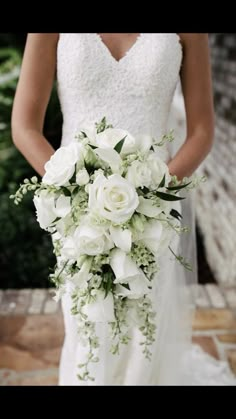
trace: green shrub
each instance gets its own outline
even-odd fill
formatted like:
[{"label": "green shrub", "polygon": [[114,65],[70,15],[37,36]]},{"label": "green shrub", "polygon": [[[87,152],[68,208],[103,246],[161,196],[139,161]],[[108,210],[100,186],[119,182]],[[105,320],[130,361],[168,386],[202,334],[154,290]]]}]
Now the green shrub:
[{"label": "green shrub", "polygon": [[[17,83],[22,54],[20,46],[16,48],[0,48],[0,268],[0,288],[46,287],[51,285],[48,279],[49,269],[54,267],[55,257],[52,251],[52,245],[50,236],[40,229],[35,217],[35,210],[30,196],[26,197],[18,208],[9,197],[18,187],[25,177],[30,177],[36,174],[29,164],[17,150],[12,142],[10,125],[13,100]],[[55,86],[54,88],[46,116],[44,131],[46,136],[54,147],[58,148],[60,142],[62,119]],[[1,35],[0,40],[0,46],[4,43]]]}]

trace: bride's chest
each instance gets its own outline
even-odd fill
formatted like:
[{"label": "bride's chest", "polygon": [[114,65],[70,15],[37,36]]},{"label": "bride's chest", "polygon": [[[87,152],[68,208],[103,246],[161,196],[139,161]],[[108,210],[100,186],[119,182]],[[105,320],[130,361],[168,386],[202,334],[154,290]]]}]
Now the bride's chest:
[{"label": "bride's chest", "polygon": [[179,74],[182,57],[182,49],[180,44],[178,35],[173,33],[168,34],[152,33],[140,34],[137,39],[118,62],[112,55],[111,52],[96,33],[71,33],[69,34],[60,34],[57,53],[57,74],[58,82],[61,88],[70,88],[77,89],[80,93],[92,94],[95,89],[102,94],[113,94],[117,92],[124,94],[128,91],[135,95],[152,93],[159,88],[166,89],[171,88],[175,84]]}]

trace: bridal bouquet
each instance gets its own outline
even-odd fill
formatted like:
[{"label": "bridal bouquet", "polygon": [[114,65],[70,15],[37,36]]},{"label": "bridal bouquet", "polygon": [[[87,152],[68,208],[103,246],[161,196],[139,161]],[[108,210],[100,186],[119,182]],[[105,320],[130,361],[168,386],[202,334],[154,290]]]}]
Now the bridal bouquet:
[{"label": "bridal bouquet", "polygon": [[173,139],[172,134],[163,137],[159,142],[147,135],[134,137],[128,132],[122,129],[114,129],[103,117],[102,121],[83,130],[68,146],[59,148],[45,166],[45,175],[40,183],[36,177],[26,179],[13,197],[17,205],[28,191],[34,191],[34,202],[40,227],[52,235],[57,262],[54,272],[50,276],[57,288],[56,295],[57,300],[65,293],[70,293],[72,304],[71,311],[78,321],[78,336],[87,349],[85,362],[79,365],[79,379],[84,380],[92,379],[89,369],[89,363],[98,362],[99,341],[96,331],[96,325],[101,322],[105,322],[109,325],[111,334],[111,350],[113,354],[119,353],[120,344],[128,344],[131,321],[138,327],[143,337],[142,341],[144,357],[151,358],[151,346],[155,339],[155,314],[150,296],[154,278],[158,273],[158,257],[169,250],[188,269],[192,269],[182,256],[176,254],[171,247],[171,242],[174,236],[188,230],[180,224],[181,215],[175,202],[184,199],[178,195],[181,189],[189,190],[197,185],[186,179],[180,182],[168,172],[168,168],[161,155],[161,149],[166,142]]}]

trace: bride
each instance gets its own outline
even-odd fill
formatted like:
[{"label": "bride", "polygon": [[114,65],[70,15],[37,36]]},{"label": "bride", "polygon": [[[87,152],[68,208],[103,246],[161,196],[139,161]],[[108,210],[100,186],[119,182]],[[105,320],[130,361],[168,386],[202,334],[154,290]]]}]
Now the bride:
[{"label": "bride", "polygon": [[[211,77],[207,34],[145,33],[78,33],[48,34],[28,34],[20,78],[13,107],[12,128],[14,144],[42,177],[45,173],[44,166],[55,151],[43,135],[43,123],[55,75],[57,79],[59,97],[63,115],[63,134],[61,144],[66,146],[86,123],[101,120],[104,115],[114,127],[122,127],[133,134],[146,133],[158,138],[165,134],[173,95],[180,75],[185,104],[187,123],[187,134],[182,146],[175,152],[167,145],[165,156],[171,174],[181,178],[192,175],[212,148],[214,122]],[[109,351],[109,338],[105,324],[98,324],[98,331],[101,343],[99,356],[100,362],[93,366],[94,385],[207,385],[236,384],[225,364],[215,361],[198,348],[191,346],[191,321],[192,307],[189,301],[187,282],[196,278],[196,271],[190,275],[169,255],[164,255],[160,262],[161,268],[153,295],[158,322],[156,340],[153,345],[151,362],[144,359],[140,348],[138,332],[134,326],[131,331],[132,338],[119,355],[114,356]],[[71,303],[68,295],[64,295],[62,303],[65,326],[65,339],[61,355],[59,385],[84,385],[77,377],[77,367],[80,362],[83,350],[78,342],[76,320],[70,313]],[[178,244],[185,256],[187,249],[191,260],[195,262],[194,233]],[[189,220],[193,219],[190,200],[186,200],[182,207],[183,215],[190,214]]]}]

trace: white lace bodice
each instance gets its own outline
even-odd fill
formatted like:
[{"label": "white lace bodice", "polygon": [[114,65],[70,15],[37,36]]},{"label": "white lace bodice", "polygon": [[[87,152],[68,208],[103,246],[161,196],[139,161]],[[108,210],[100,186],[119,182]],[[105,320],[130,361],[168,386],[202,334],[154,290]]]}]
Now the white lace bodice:
[{"label": "white lace bodice", "polygon": [[60,34],[58,46],[57,66],[58,91],[64,120],[62,144],[66,145],[72,140],[85,123],[99,121],[103,116],[107,117],[108,122],[115,126],[130,130],[134,135],[138,133],[147,133],[159,138],[165,133],[171,102],[178,79],[182,58],[182,49],[178,35],[174,33],[141,33],[133,45],[119,61],[115,59],[98,34],[94,33],[71,33],[69,34]]}]

